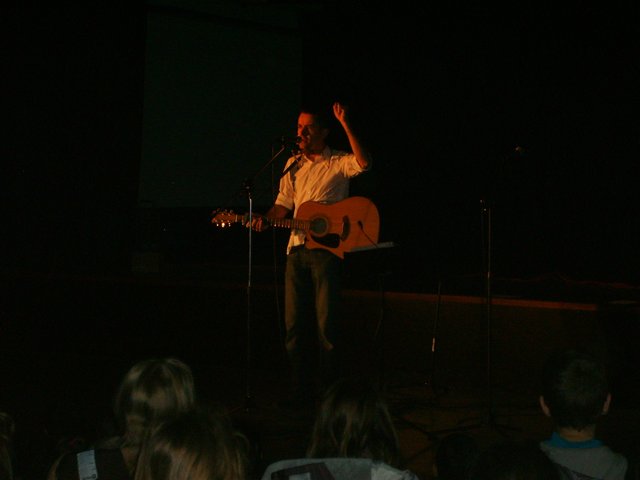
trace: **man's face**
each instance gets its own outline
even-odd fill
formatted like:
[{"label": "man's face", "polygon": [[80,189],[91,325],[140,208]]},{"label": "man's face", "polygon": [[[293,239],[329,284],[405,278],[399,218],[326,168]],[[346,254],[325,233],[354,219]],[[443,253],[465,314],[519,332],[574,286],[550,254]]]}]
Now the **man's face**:
[{"label": "man's face", "polygon": [[310,153],[319,153],[325,148],[325,140],[328,133],[328,129],[324,128],[318,123],[316,117],[312,114],[302,112],[298,117],[297,134],[301,139],[298,146],[305,152]]}]

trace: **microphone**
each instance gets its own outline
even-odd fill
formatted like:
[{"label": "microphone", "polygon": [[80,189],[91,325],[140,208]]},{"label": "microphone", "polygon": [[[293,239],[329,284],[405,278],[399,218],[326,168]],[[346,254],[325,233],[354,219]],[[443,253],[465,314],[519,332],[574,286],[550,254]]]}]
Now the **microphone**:
[{"label": "microphone", "polygon": [[296,144],[300,143],[302,137],[298,136],[293,137],[284,135],[275,139],[275,142],[282,144],[280,145],[292,144],[290,143]]}]

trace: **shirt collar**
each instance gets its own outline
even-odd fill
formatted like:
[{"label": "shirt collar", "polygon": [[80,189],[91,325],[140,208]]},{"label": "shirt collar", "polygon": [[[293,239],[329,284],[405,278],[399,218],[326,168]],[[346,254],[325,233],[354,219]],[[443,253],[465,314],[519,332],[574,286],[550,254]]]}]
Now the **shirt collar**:
[{"label": "shirt collar", "polygon": [[[321,154],[321,157],[318,157],[317,160],[327,160],[331,158],[331,156],[332,152],[330,147],[326,145]],[[302,158],[308,161],[311,161],[304,153]]]},{"label": "shirt collar", "polygon": [[553,432],[553,433],[550,439],[546,441],[547,445],[555,447],[564,448],[582,449],[585,448],[593,448],[602,446],[602,441],[594,439],[583,441],[574,442],[567,440],[560,436],[557,432]]}]

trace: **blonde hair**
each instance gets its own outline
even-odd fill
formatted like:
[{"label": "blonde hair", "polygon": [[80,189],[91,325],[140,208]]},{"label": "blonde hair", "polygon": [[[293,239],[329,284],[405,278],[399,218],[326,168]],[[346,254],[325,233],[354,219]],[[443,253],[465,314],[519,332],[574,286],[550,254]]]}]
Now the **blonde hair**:
[{"label": "blonde hair", "polygon": [[124,432],[124,437],[121,447],[140,445],[147,429],[157,422],[188,411],[194,408],[196,401],[193,375],[190,367],[180,360],[172,357],[162,359],[148,359],[135,364],[126,374],[115,396],[114,411],[117,420]]},{"label": "blonde hair", "polygon": [[141,449],[135,474],[135,480],[241,480],[246,478],[248,462],[248,443],[245,437],[234,429],[228,416],[221,410],[217,412],[207,411],[193,411],[158,424],[149,434]]}]

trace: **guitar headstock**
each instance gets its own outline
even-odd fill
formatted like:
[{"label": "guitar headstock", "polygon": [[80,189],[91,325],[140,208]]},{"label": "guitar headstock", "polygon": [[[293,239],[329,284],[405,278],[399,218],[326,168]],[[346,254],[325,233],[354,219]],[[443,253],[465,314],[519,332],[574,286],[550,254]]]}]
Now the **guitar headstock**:
[{"label": "guitar headstock", "polygon": [[228,227],[235,223],[242,222],[244,217],[245,216],[236,214],[232,211],[224,210],[225,211],[215,212],[212,218],[211,223],[217,226],[224,228]]}]

